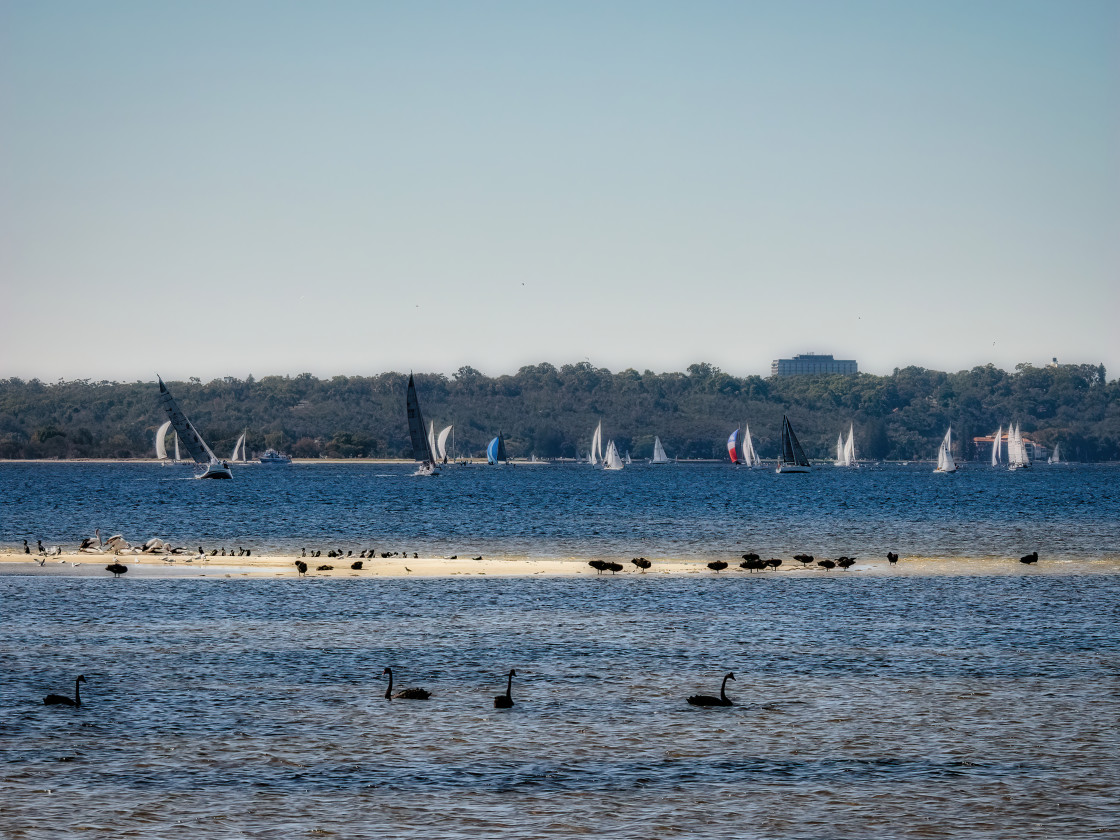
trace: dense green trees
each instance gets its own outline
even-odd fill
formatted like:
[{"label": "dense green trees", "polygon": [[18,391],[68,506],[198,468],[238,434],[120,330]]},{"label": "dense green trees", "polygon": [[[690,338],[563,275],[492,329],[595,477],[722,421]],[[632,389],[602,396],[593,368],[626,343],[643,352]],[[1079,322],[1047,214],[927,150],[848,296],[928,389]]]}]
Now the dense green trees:
[{"label": "dense green trees", "polygon": [[[610,371],[584,363],[555,367],[547,363],[523,367],[515,374],[490,378],[467,366],[452,375],[416,375],[425,415],[439,427],[454,422],[457,451],[478,455],[500,428],[511,456],[570,457],[587,450],[593,426],[602,418],[605,435],[637,458],[651,455],[654,434],[660,436],[671,456],[722,459],[728,433],[746,421],[763,457],[776,454],[782,413],[787,414],[812,457],[830,457],[838,434],[854,422],[862,458],[930,458],[951,422],[961,458],[974,457],[971,439],[1015,420],[1028,436],[1051,448],[1057,440],[1070,459],[1109,460],[1120,458],[1120,383],[1107,381],[1103,365],[1019,366],[1011,373],[989,365],[951,374],[911,366],[887,376],[734,377],[707,363],[691,364],[686,372]],[[403,457],[410,454],[403,406],[407,375],[394,372],[368,377],[315,378],[309,375],[168,383],[177,400],[218,454],[228,454],[241,430],[248,430],[249,450],[282,447],[298,457]],[[77,381],[49,384],[0,379],[0,458],[150,457],[154,433],[163,420],[156,384]]]}]

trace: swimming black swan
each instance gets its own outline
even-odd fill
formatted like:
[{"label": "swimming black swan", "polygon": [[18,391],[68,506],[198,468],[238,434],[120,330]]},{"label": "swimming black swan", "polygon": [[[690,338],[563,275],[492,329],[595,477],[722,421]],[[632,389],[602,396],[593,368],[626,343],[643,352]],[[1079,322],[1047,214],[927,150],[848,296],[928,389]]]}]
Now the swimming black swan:
[{"label": "swimming black swan", "polygon": [[393,673],[391,667],[386,667],[382,675],[388,674],[389,678],[388,686],[384,696],[386,700],[398,699],[421,700],[427,700],[431,696],[429,691],[419,688],[407,688],[395,694],[392,693],[393,683]]},{"label": "swimming black swan", "polygon": [[709,695],[692,695],[687,698],[688,703],[695,706],[730,706],[734,705],[730,699],[726,696],[725,689],[727,680],[735,680],[733,673],[727,673],[723,679],[721,686],[720,696],[716,697]]},{"label": "swimming black swan", "polygon": [[643,572],[651,567],[651,561],[648,560],[642,557],[637,558],[633,558],[631,562],[641,570],[644,571]]},{"label": "swimming black swan", "polygon": [[728,563],[726,561],[718,560],[707,563],[707,567],[717,573],[728,567]]},{"label": "swimming black swan", "polygon": [[508,673],[507,689],[506,694],[495,696],[494,703],[494,708],[511,708],[514,704],[511,695],[512,683],[512,679],[516,674],[516,670],[512,669]]},{"label": "swimming black swan", "polygon": [[83,674],[75,679],[75,695],[73,699],[67,696],[55,694],[50,694],[44,698],[44,705],[62,705],[76,707],[81,707],[79,684],[87,681]]},{"label": "swimming black swan", "polygon": [[113,564],[106,566],[106,570],[112,572],[115,578],[119,578],[123,574],[127,573],[128,567],[118,562],[114,562]]},{"label": "swimming black swan", "polygon": [[893,565],[898,562],[899,556],[897,553],[892,552],[888,552],[887,557],[889,564]]},{"label": "swimming black swan", "polygon": [[1038,555],[1037,550],[1031,553],[1020,558],[1020,562],[1026,564],[1030,564],[1038,562]]}]

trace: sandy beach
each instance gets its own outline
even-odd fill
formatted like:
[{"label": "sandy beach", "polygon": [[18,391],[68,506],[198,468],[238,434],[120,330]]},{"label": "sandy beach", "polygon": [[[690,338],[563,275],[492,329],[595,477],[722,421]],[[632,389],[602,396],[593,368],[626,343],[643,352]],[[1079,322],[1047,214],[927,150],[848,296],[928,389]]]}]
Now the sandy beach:
[{"label": "sandy beach", "polygon": [[[588,563],[589,558],[481,557],[400,557],[361,559],[362,569],[356,570],[350,566],[360,558],[302,558],[297,555],[228,556],[204,557],[197,555],[150,555],[70,552],[46,558],[9,548],[0,551],[0,575],[109,577],[106,566],[116,561],[128,567],[127,578],[249,578],[300,577],[295,561],[302,559],[308,566],[306,577],[335,578],[390,577],[442,578],[460,576],[525,577],[532,576],[567,577],[599,575]],[[1047,559],[1044,555],[1037,564],[1027,565],[1012,557],[904,557],[893,566],[884,558],[859,559],[849,570],[825,570],[815,564],[804,566],[787,557],[776,571],[748,572],[739,568],[737,558],[727,557],[729,568],[717,573],[707,567],[707,560],[650,557],[652,567],[643,573],[627,561],[615,558],[625,568],[615,576],[649,575],[766,576],[925,575],[1120,574],[1120,557]],[[320,565],[334,568],[320,570]]]}]

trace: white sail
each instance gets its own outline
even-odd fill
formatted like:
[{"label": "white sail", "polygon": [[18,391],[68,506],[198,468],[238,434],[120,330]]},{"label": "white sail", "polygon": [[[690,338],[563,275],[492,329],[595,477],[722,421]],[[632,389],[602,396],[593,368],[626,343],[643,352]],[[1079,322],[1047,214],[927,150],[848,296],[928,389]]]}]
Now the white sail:
[{"label": "white sail", "polygon": [[437,452],[438,458],[442,461],[446,461],[447,457],[446,443],[448,437],[452,431],[454,425],[450,425],[442,429],[437,438]]},{"label": "white sail", "polygon": [[169,419],[161,425],[156,434],[155,443],[157,460],[165,460],[169,457],[166,450],[165,441],[166,433],[172,425]]},{"label": "white sail", "polygon": [[432,453],[434,459],[438,450],[437,449],[434,431],[434,421],[431,421],[429,426],[428,435],[428,444],[430,452]]},{"label": "white sail", "polygon": [[1030,463],[1022,437],[1020,425],[1015,423],[1009,430],[1008,439],[1008,459],[1009,469],[1014,470],[1029,467]]},{"label": "white sail", "polygon": [[834,464],[839,467],[846,466],[844,455],[844,443],[842,434],[838,436],[836,447],[836,458]]},{"label": "white sail", "polygon": [[856,461],[854,438],[854,424],[850,424],[849,434],[844,444],[843,455],[844,465],[850,467],[857,466]]},{"label": "white sail", "polygon": [[662,464],[669,463],[669,460],[659,437],[655,436],[653,452],[653,457],[650,464]]},{"label": "white sail", "polygon": [[236,443],[230,460],[234,462],[243,462],[247,460],[246,456],[245,447],[246,433],[242,433]]},{"label": "white sail", "polygon": [[608,443],[606,452],[603,457],[604,469],[609,470],[619,470],[623,469],[623,463],[618,453],[617,449],[613,440]]},{"label": "white sail", "polygon": [[1002,436],[1002,424],[997,431],[994,441],[991,456],[991,466],[998,466],[1000,463],[1000,452]]},{"label": "white sail", "polygon": [[951,452],[951,425],[940,446],[938,453],[938,464],[936,472],[950,473],[956,471],[957,467]]},{"label": "white sail", "polygon": [[174,436],[174,461],[177,463],[181,462],[181,459],[179,447],[179,440],[177,431]]},{"label": "white sail", "polygon": [[742,444],[744,459],[744,464],[749,467],[757,467],[761,466],[761,461],[753,446],[753,441],[749,429],[749,425],[744,423],[744,435]]},{"label": "white sail", "polygon": [[601,426],[601,420],[597,426],[592,439],[591,448],[589,454],[589,463],[592,465],[598,465],[603,458]]},{"label": "white sail", "polygon": [[625,465],[629,465],[632,464],[632,461],[628,450],[623,460]]},{"label": "white sail", "polygon": [[1057,464],[1061,463],[1059,453],[1059,444],[1055,443],[1052,453],[1048,459],[1048,463],[1053,464]]}]

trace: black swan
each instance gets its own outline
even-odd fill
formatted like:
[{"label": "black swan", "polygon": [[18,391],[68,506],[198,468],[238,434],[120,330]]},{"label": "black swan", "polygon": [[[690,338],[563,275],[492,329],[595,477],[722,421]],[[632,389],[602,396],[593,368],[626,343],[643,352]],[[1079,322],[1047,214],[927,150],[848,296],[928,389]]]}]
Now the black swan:
[{"label": "black swan", "polygon": [[898,562],[899,556],[897,553],[892,552],[888,552],[887,557],[889,564],[893,565]]},{"label": "black swan", "polygon": [[86,681],[85,675],[82,675],[75,679],[75,695],[73,699],[67,696],[55,694],[50,694],[44,698],[44,705],[62,705],[76,707],[81,707],[79,684]]},{"label": "black swan", "polygon": [[363,567],[363,560],[357,560],[351,564],[351,569],[356,570],[361,570]]},{"label": "black swan", "polygon": [[331,571],[334,569],[334,565],[325,564],[317,566],[316,571]]},{"label": "black swan", "polygon": [[307,564],[301,560],[296,560],[295,564],[297,568],[298,576],[305,575],[308,570]]},{"label": "black swan", "polygon": [[817,561],[817,565],[823,568],[827,571],[832,569],[836,567],[836,562],[832,560],[828,559],[823,559],[825,560]]},{"label": "black swan", "polygon": [[624,567],[620,564],[612,561],[613,562],[607,562],[605,566],[606,570],[612,571],[612,574],[622,571]]},{"label": "black swan", "polygon": [[637,558],[633,558],[631,562],[637,567],[643,571],[643,572],[651,567],[651,561],[648,560],[642,557]]},{"label": "black swan", "polygon": [[856,563],[856,558],[845,556],[843,556],[836,559],[836,565],[845,570]]},{"label": "black swan", "polygon": [[1038,555],[1037,550],[1031,553],[1020,558],[1020,562],[1026,564],[1030,564],[1038,562]]},{"label": "black swan", "polygon": [[812,563],[814,559],[813,555],[803,554],[794,555],[794,559],[806,566],[811,563]]},{"label": "black swan", "polygon": [[725,689],[727,680],[735,680],[733,673],[727,673],[723,679],[721,687],[720,697],[716,697],[709,695],[692,695],[687,698],[688,703],[695,706],[730,706],[734,705],[730,699],[726,696]]},{"label": "black swan", "polygon": [[588,565],[595,569],[599,574],[608,569],[608,565],[607,561],[597,559],[595,560],[589,561]]},{"label": "black swan", "polygon": [[431,696],[429,691],[419,688],[410,688],[404,689],[395,694],[392,693],[393,683],[393,673],[391,667],[386,667],[382,675],[388,674],[389,678],[388,686],[384,696],[388,700],[397,699],[420,700],[427,700]]},{"label": "black swan", "polygon": [[766,561],[764,565],[771,568],[776,569],[781,566],[783,561],[779,558],[771,558]]},{"label": "black swan", "polygon": [[745,561],[758,561],[761,557],[756,553],[750,552],[742,555],[742,559]]},{"label": "black swan", "polygon": [[728,563],[726,561],[718,560],[707,563],[707,567],[717,573],[728,567]]},{"label": "black swan", "polygon": [[510,708],[515,704],[511,696],[512,682],[512,678],[517,675],[515,670],[511,669],[508,674],[507,689],[506,694],[495,696],[494,703],[494,708]]},{"label": "black swan", "polygon": [[113,564],[106,566],[106,570],[112,572],[115,578],[119,578],[123,574],[127,573],[128,567],[118,562],[114,562]]},{"label": "black swan", "polygon": [[761,560],[756,555],[752,558],[744,559],[739,565],[740,567],[749,571],[752,573],[757,570],[763,570],[766,566],[766,562]]}]

